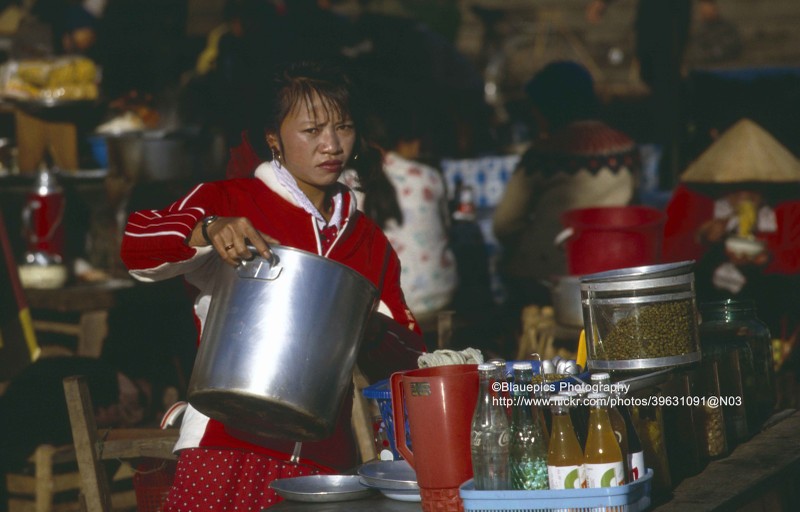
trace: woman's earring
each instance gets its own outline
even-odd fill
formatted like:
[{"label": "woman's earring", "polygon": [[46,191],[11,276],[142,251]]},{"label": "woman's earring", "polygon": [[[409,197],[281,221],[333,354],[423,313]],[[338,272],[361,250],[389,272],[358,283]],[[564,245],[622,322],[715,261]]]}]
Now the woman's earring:
[{"label": "woman's earring", "polygon": [[359,157],[358,153],[356,153],[353,158],[354,162],[356,160],[358,160],[358,155]]},{"label": "woman's earring", "polygon": [[281,155],[279,151],[277,149],[270,147],[271,154],[272,160],[276,162],[279,166],[281,163]]}]

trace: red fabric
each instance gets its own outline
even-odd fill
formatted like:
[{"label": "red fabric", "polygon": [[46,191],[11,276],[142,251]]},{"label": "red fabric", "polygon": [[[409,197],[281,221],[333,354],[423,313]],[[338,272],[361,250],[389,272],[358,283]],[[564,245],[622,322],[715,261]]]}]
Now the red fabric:
[{"label": "red fabric", "polygon": [[192,511],[215,512],[250,512],[268,508],[280,502],[282,498],[268,486],[272,480],[324,473],[321,469],[301,464],[292,464],[266,456],[235,450],[212,450],[188,449],[181,452],[174,481],[164,506],[164,512],[188,512]]},{"label": "red fabric", "polygon": [[255,170],[263,160],[256,152],[251,145],[246,131],[242,131],[242,140],[240,145],[230,149],[229,154],[229,160],[226,167],[226,178],[231,179],[252,177]]},{"label": "red fabric", "polygon": [[[705,252],[705,247],[696,240],[696,232],[703,223],[713,218],[714,200],[681,184],[677,186],[666,208],[667,220],[665,225],[663,254],[665,262],[672,262],[692,259],[699,260]],[[764,270],[764,274],[792,274],[800,272],[800,201],[786,201],[774,206],[777,223],[776,233],[762,233],[757,236],[766,242],[772,258],[769,264]]]}]

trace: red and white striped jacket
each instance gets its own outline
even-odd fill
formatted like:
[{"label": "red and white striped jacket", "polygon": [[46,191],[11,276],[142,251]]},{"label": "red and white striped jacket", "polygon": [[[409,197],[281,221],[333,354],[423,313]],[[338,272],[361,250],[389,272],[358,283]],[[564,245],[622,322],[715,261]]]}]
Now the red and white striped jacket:
[{"label": "red and white striped jacket", "polygon": [[[182,275],[197,291],[194,307],[197,322],[201,332],[209,306],[214,273],[223,263],[212,247],[189,247],[185,241],[199,220],[209,215],[246,217],[260,231],[289,246],[327,257],[353,268],[382,290],[378,311],[417,334],[421,332],[412,314],[407,308],[400,285],[400,266],[399,259],[379,227],[355,208],[353,192],[343,186],[345,223],[328,249],[324,251],[315,219],[295,203],[294,199],[278,182],[269,164],[261,164],[253,177],[199,184],[185,196],[163,210],[136,211],[129,216],[122,243],[122,258],[134,278],[143,281],[155,281]],[[255,445],[231,436],[220,423],[189,407],[184,416],[176,450],[192,447],[217,447],[246,449],[288,460],[293,448],[293,442],[277,440]],[[388,334],[382,340],[366,341],[359,357],[359,365],[366,374],[374,379],[386,377],[394,371],[416,368],[416,359],[425,349],[421,337],[411,336],[402,341]],[[357,464],[355,445],[350,428],[351,394],[347,396],[333,437],[322,441],[303,444],[303,461],[342,470]],[[379,282],[386,251],[390,251],[383,287]]]}]

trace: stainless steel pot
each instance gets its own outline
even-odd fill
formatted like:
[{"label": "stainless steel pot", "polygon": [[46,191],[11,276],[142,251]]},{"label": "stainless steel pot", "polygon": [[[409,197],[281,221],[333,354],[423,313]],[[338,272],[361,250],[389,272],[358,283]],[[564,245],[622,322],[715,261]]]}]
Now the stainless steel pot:
[{"label": "stainless steel pot", "polygon": [[578,327],[583,328],[584,322],[581,299],[580,276],[574,276],[567,275],[563,276],[557,276],[544,283],[550,290],[551,299],[557,323],[565,326]]},{"label": "stainless steel pot", "polygon": [[106,135],[109,175],[125,177],[131,183],[154,182],[182,179],[187,177],[190,173],[190,168],[187,148],[189,139],[188,135],[180,132],[154,131],[128,132],[116,135]]},{"label": "stainless steel pot", "polygon": [[345,393],[349,386],[358,350],[368,320],[377,303],[378,292],[372,283],[353,269],[331,260],[293,248],[272,246],[275,259],[271,262],[259,256],[234,268],[227,267],[218,272],[213,295],[188,390],[188,401],[201,412],[235,429],[260,436],[281,438],[297,441],[318,440],[331,435]]}]

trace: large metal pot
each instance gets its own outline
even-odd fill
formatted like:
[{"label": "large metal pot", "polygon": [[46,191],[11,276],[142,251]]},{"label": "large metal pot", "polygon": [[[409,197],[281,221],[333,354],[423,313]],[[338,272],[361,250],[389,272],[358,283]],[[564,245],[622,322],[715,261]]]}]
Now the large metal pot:
[{"label": "large metal pot", "polygon": [[358,350],[369,317],[377,302],[378,292],[373,284],[351,268],[331,260],[293,248],[272,246],[275,259],[271,262],[259,256],[250,261],[243,261],[237,268],[227,267],[218,272],[213,295],[188,390],[188,400],[197,410],[235,429],[259,436],[281,438],[297,441],[318,440],[331,435],[345,393],[349,386]]},{"label": "large metal pot", "polygon": [[128,181],[133,183],[156,182],[184,179],[190,174],[190,168],[188,154],[188,147],[189,137],[187,133],[175,131],[171,132],[156,130],[150,131],[128,132],[119,134],[105,135],[107,147],[109,175],[123,177]]},{"label": "large metal pot", "polygon": [[564,275],[566,276],[556,276],[544,283],[549,287],[552,305],[554,309],[555,318],[558,324],[566,326],[583,328],[584,322],[581,299],[580,276]]}]

